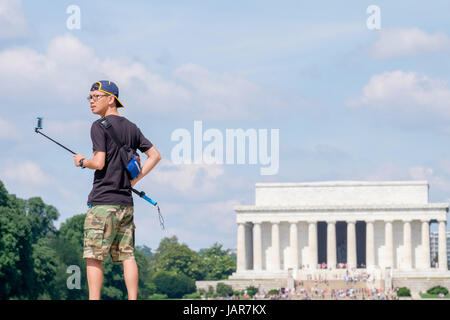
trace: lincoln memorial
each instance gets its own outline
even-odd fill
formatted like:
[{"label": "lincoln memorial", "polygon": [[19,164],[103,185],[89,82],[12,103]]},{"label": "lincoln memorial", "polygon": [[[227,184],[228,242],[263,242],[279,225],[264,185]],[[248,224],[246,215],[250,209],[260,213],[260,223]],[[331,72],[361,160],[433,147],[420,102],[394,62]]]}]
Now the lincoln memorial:
[{"label": "lincoln memorial", "polygon": [[[229,279],[264,279],[285,277],[289,273],[295,279],[301,279],[314,272],[338,272],[342,270],[363,270],[371,272],[390,270],[392,276],[403,274],[404,275],[436,274],[447,275],[446,220],[449,203],[429,203],[429,184],[425,181],[371,182],[345,181],[341,182],[288,183],[256,183],[255,188],[255,205],[235,206],[237,217],[237,270]],[[438,251],[438,267],[432,268],[430,253],[430,223],[436,223],[439,234]]]}]

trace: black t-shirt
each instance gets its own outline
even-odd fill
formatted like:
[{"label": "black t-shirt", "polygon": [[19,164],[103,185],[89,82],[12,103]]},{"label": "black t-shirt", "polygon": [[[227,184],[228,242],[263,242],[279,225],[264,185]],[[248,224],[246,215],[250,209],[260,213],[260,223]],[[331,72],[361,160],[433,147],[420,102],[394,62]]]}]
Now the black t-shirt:
[{"label": "black t-shirt", "polygon": [[[101,124],[99,119],[92,124],[91,131],[91,137],[94,151],[106,152],[105,167],[101,170],[96,170],[94,176],[93,188],[88,198],[88,204],[97,205],[124,205],[133,206],[133,200],[130,188],[130,181],[119,155],[119,148],[109,135],[107,131]],[[141,132],[137,126],[124,117],[113,115],[108,115],[106,117],[114,129],[120,141],[135,150],[139,150],[143,153],[150,149],[153,145]]]}]

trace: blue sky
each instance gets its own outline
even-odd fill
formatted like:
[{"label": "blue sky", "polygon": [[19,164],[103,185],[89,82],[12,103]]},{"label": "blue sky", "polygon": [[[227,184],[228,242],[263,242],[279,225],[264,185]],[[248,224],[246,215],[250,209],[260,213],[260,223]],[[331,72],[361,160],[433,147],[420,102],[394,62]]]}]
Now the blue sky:
[{"label": "blue sky", "polygon": [[[242,1],[233,3],[212,1],[37,1],[0,0],[0,93],[2,97],[0,120],[0,178],[11,193],[23,198],[38,196],[59,209],[61,216],[56,225],[74,215],[86,211],[86,200],[92,184],[93,172],[74,168],[71,155],[34,133],[35,117],[44,116],[44,132],[78,152],[91,156],[90,125],[98,117],[91,114],[85,98],[92,82],[102,79],[111,79],[119,85],[121,101],[127,106],[121,114],[135,122],[162,153],[163,161],[138,186],[159,202],[166,221],[167,231],[160,230],[155,210],[136,198],[137,244],[156,248],[162,237],[174,235],[194,249],[209,247],[216,241],[228,248],[236,247],[235,204],[253,204],[255,182],[297,182],[343,180],[427,180],[430,185],[430,202],[450,202],[450,150],[447,146],[450,135],[450,86],[449,82],[450,26],[448,1],[345,1],[345,5],[335,1]],[[170,138],[174,129],[183,128],[193,132],[194,120],[202,120],[204,129],[280,129],[280,167],[277,175],[261,176],[259,165],[174,165],[169,157],[175,144]],[[369,30],[366,25],[368,5],[380,6],[381,30]],[[68,30],[66,22],[70,15],[65,12],[70,5],[78,5],[81,13],[81,30]]]}]

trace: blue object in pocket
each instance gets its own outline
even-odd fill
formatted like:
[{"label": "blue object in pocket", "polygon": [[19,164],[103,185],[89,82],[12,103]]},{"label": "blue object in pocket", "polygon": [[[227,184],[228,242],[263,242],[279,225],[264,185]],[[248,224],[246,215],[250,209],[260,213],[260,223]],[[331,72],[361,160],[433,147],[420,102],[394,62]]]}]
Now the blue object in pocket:
[{"label": "blue object in pocket", "polygon": [[136,156],[128,163],[127,167],[126,167],[130,174],[131,178],[132,179],[133,179],[138,176],[141,171],[141,165],[140,160],[138,156]]}]

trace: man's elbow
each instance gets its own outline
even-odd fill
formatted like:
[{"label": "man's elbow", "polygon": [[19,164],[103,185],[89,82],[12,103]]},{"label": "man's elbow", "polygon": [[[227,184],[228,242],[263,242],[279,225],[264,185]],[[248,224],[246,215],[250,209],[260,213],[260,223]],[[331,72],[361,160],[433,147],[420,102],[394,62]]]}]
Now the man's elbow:
[{"label": "man's elbow", "polygon": [[157,164],[162,158],[160,152],[155,148],[154,147],[150,155],[151,158],[152,156],[153,160],[154,158]]},{"label": "man's elbow", "polygon": [[156,154],[152,155],[152,160],[154,161],[154,165],[158,164],[162,158],[160,154],[158,153],[154,153]]}]

